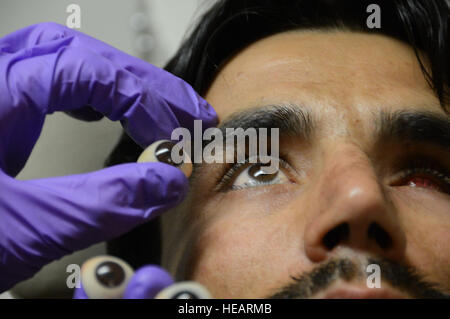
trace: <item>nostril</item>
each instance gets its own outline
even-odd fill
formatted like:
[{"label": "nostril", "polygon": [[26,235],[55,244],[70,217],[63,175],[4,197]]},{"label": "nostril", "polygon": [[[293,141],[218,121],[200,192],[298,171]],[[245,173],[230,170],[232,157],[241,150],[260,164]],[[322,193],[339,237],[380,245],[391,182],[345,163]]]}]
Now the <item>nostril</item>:
[{"label": "nostril", "polygon": [[392,244],[392,239],[390,235],[380,226],[376,223],[374,222],[369,225],[368,232],[368,237],[374,239],[377,243],[382,249],[387,249],[391,247],[393,243]]},{"label": "nostril", "polygon": [[349,225],[346,223],[342,223],[334,228],[325,235],[322,241],[325,246],[330,250],[334,248],[336,246],[341,242],[347,240],[349,237],[349,231],[350,233]]}]

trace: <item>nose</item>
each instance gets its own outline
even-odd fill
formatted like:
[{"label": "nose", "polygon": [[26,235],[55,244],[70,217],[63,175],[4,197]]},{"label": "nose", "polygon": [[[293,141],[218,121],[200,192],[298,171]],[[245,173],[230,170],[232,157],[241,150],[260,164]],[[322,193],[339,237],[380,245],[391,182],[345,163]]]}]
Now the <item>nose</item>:
[{"label": "nose", "polygon": [[316,197],[312,202],[310,219],[305,232],[305,251],[310,260],[314,262],[320,262],[327,258],[327,255],[339,246],[346,246],[356,250],[374,254],[397,261],[402,258],[406,244],[405,236],[393,206],[386,197],[381,186],[370,161],[364,153],[353,149],[346,149],[331,156],[333,162],[326,164],[314,192]]}]

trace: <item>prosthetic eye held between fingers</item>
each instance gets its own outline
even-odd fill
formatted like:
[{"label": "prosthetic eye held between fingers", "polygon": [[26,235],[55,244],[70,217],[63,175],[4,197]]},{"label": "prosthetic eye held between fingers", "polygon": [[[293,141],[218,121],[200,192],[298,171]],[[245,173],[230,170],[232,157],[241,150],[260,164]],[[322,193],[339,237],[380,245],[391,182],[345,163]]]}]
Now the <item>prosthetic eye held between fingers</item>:
[{"label": "prosthetic eye held between fingers", "polygon": [[[107,255],[93,257],[84,263],[81,270],[81,281],[86,297],[93,299],[105,299],[109,298],[114,299],[123,298],[128,284],[135,273],[131,266],[127,263],[119,258]],[[147,147],[138,158],[137,162],[141,163],[148,162],[162,162],[177,167],[189,178],[192,172],[193,166],[189,156],[183,151],[181,163],[175,162],[172,158],[172,149],[176,144],[168,140],[159,140]],[[174,283],[161,290],[155,297],[155,299],[210,299],[211,296],[208,290],[198,283],[191,281]]]},{"label": "prosthetic eye held between fingers", "polygon": [[174,166],[178,168],[189,178],[192,173],[193,167],[190,157],[183,150],[183,162],[179,163],[174,162],[171,155],[172,149],[176,144],[168,140],[159,140],[147,147],[139,157],[137,161],[138,163],[149,162],[160,162],[168,164]]}]

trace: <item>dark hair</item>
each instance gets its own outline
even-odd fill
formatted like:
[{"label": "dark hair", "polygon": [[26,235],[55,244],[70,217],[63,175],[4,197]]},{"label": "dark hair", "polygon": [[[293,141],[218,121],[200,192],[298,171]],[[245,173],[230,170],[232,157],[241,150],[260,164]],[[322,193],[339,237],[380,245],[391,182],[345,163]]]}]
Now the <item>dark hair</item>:
[{"label": "dark hair", "polygon": [[[189,83],[200,95],[204,94],[223,64],[246,46],[262,38],[280,32],[298,29],[346,29],[362,32],[382,34],[400,40],[413,48],[426,79],[444,107],[449,101],[450,57],[450,32],[449,27],[450,9],[449,0],[268,0],[222,0],[214,3],[200,18],[198,23],[166,66],[165,69]],[[150,222],[108,244],[109,253],[114,254],[130,262],[135,267],[148,263],[159,263],[160,247],[158,222]],[[107,161],[107,166],[136,160],[142,150],[125,133]],[[381,27],[371,29],[367,27],[367,19],[369,15],[366,8],[373,3],[380,7],[381,17]],[[421,54],[429,61],[422,61]],[[149,252],[151,244],[154,251]],[[430,66],[428,71],[424,65]]]}]

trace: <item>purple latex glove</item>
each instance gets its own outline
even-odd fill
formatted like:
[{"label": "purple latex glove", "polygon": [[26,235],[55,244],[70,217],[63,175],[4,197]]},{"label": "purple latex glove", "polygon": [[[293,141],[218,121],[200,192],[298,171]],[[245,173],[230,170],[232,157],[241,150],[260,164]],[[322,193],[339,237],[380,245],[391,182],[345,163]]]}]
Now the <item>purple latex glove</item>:
[{"label": "purple latex glove", "polygon": [[[153,299],[160,291],[174,283],[173,279],[167,271],[155,265],[147,265],[138,269],[128,283],[124,292],[123,299]],[[73,299],[89,299],[82,285],[81,287],[75,289]]]},{"label": "purple latex glove", "polygon": [[123,297],[125,299],[153,299],[160,291],[174,283],[173,279],[168,272],[161,268],[153,265],[150,265],[139,268],[135,273],[128,284]]},{"label": "purple latex glove", "polygon": [[197,94],[187,83],[165,71],[124,53],[102,42],[76,31],[54,23],[43,23],[24,28],[0,39],[0,270],[0,291],[6,290],[16,283],[31,276],[47,263],[69,253],[118,236],[179,203],[186,192],[187,180],[180,170],[162,163],[130,164],[119,165],[92,173],[28,181],[18,181],[13,178],[23,167],[41,131],[46,114],[62,110],[85,120],[96,120],[104,116],[112,120],[120,120],[128,134],[143,147],[158,139],[167,139],[175,127],[192,128],[194,119],[201,119],[205,128],[216,124],[216,115],[212,107]]}]

